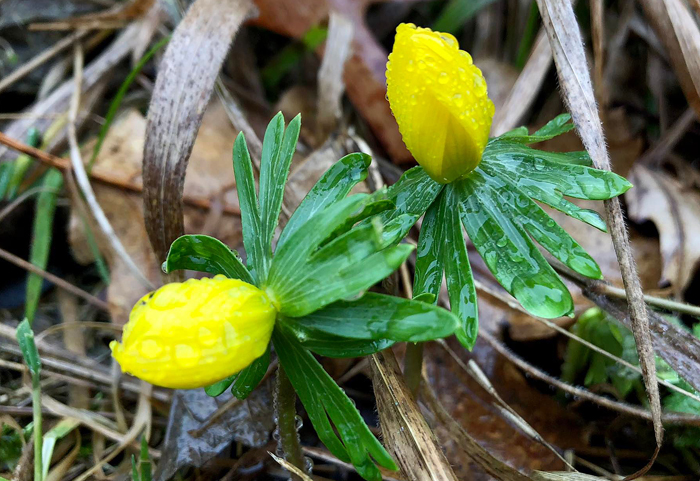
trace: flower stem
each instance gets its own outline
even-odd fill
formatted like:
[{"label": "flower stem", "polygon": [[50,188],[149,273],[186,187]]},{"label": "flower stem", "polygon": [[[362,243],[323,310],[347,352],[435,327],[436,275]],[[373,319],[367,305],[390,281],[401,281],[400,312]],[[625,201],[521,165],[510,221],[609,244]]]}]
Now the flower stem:
[{"label": "flower stem", "polygon": [[[308,473],[297,429],[296,404],[296,393],[281,364],[278,369],[275,393],[275,406],[277,419],[279,438],[278,445],[284,458],[305,473]],[[291,473],[291,478],[296,481],[300,479],[297,475]]]},{"label": "flower stem", "polygon": [[42,419],[41,396],[41,391],[40,376],[37,372],[32,375],[32,396],[33,418],[34,455],[34,479],[37,481],[41,481],[43,476],[42,455],[43,438],[42,433]]},{"label": "flower stem", "polygon": [[416,399],[421,382],[423,359],[424,344],[420,342],[418,343],[407,343],[404,361],[404,377],[407,386]]}]

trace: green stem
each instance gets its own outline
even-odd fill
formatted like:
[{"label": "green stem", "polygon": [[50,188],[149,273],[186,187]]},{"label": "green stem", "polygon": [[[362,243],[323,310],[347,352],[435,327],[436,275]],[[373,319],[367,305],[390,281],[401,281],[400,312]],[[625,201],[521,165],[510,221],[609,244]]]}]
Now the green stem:
[{"label": "green stem", "polygon": [[407,343],[404,361],[404,378],[407,386],[416,400],[420,386],[422,374],[424,343]]},{"label": "green stem", "polygon": [[[279,445],[285,459],[303,472],[308,474],[304,457],[297,429],[296,412],[296,393],[281,364],[278,368],[275,396],[275,406],[277,419],[279,438]],[[296,481],[301,479],[296,475],[291,472],[291,478]]]},{"label": "green stem", "polygon": [[40,378],[40,374],[32,374],[32,394],[33,416],[34,457],[34,479],[37,481],[41,481],[43,478],[42,455],[43,438],[42,429],[41,389]]}]

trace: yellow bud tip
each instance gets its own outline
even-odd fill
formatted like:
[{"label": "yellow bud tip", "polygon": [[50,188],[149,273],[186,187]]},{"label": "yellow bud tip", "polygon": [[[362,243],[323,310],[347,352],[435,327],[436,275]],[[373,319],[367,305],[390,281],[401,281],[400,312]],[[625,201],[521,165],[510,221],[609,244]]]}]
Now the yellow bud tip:
[{"label": "yellow bud tip", "polygon": [[418,27],[412,24],[400,24],[397,28],[394,46],[387,64],[387,97],[405,143],[416,160],[436,182],[449,183],[467,174],[478,166],[487,143],[495,108],[487,93],[487,85],[482,73],[473,63],[470,55],[459,48],[458,42],[452,35]]},{"label": "yellow bud tip", "polygon": [[210,385],[242,370],[264,353],[270,340],[276,316],[276,310],[266,293],[251,284],[219,275],[213,278],[192,279],[185,282],[168,284],[142,298],[131,311],[128,323],[124,326],[122,342],[112,341],[110,347],[113,356],[124,371],[157,386],[178,389],[191,389]]}]

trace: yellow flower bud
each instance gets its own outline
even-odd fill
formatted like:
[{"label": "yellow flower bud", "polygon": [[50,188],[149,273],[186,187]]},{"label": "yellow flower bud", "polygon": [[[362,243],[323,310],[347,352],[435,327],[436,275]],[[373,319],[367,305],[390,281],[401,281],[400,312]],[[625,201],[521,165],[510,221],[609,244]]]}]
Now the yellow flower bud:
[{"label": "yellow flower bud", "polygon": [[192,279],[185,282],[168,284],[142,298],[131,311],[129,321],[124,327],[122,343],[113,340],[109,347],[123,371],[156,385],[170,388],[187,389],[207,386],[242,370],[264,353],[270,340],[276,316],[276,309],[263,291],[245,282],[218,275],[214,278]]},{"label": "yellow flower bud", "polygon": [[454,181],[477,167],[487,142],[494,112],[494,105],[487,95],[487,85],[480,69],[473,65],[471,55],[459,49],[458,43],[452,35],[418,27],[412,24],[400,24],[397,29],[394,46],[387,65],[387,97],[405,143],[416,160],[435,181],[445,184]]}]

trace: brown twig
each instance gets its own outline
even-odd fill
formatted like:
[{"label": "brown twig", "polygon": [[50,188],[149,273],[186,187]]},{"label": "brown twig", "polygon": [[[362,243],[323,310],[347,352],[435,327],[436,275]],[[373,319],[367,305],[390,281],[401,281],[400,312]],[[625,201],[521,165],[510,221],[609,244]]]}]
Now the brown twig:
[{"label": "brown twig", "polygon": [[[45,164],[65,171],[71,169],[71,165],[70,160],[59,157],[30,146],[14,139],[1,132],[0,133],[0,143],[12,149],[25,154]],[[106,185],[137,193],[142,193],[143,189],[142,184],[128,180],[116,178],[93,169],[89,175],[91,179]],[[211,202],[209,199],[185,195],[183,198],[184,202],[190,206],[209,210],[211,207]],[[233,215],[240,215],[240,209],[236,206],[224,206],[224,212]]]},{"label": "brown twig", "polygon": [[0,257],[28,271],[38,275],[59,287],[83,299],[89,303],[108,312],[109,308],[108,303],[50,273],[35,266],[29,262],[1,248],[0,249]]},{"label": "brown twig", "polygon": [[0,80],[0,93],[12,84],[28,74],[36,68],[52,58],[59,53],[76,42],[80,40],[87,35],[88,30],[80,30],[64,38],[44,51],[34,57],[16,69],[6,77]]}]

